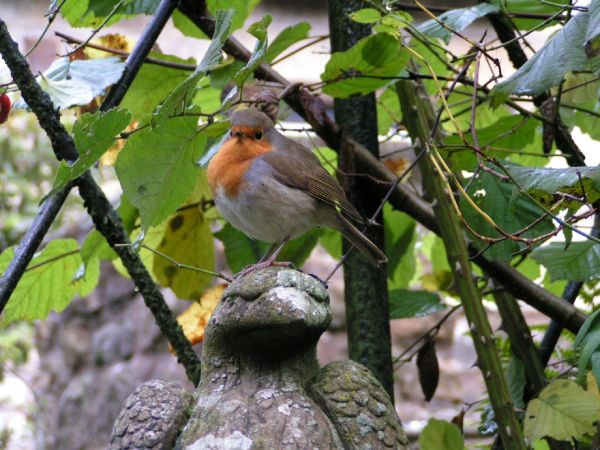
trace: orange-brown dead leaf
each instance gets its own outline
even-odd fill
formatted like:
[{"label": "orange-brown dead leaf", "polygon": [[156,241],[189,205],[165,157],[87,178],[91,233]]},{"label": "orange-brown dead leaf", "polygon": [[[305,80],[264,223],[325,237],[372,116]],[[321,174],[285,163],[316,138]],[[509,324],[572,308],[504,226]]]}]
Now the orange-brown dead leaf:
[{"label": "orange-brown dead leaf", "polygon": [[[183,330],[184,334],[189,341],[193,345],[203,341],[205,328],[211,315],[221,298],[224,291],[227,286],[226,284],[220,284],[204,291],[199,302],[195,302],[182,313],[177,319]],[[174,353],[171,347],[169,352]]]}]

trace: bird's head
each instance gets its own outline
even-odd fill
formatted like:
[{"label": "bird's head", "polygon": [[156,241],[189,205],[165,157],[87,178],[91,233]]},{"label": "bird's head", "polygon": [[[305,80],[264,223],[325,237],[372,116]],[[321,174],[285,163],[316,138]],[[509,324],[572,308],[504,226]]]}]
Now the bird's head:
[{"label": "bird's head", "polygon": [[258,141],[267,140],[271,132],[274,131],[274,123],[267,115],[262,112],[252,108],[236,111],[231,118],[231,127],[230,136],[239,140],[248,139],[254,141]]}]

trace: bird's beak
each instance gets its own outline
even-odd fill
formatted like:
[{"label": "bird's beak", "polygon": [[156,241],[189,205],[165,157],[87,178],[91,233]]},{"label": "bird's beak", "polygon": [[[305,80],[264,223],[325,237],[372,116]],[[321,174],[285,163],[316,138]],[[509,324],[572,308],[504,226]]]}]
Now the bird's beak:
[{"label": "bird's beak", "polygon": [[247,135],[241,131],[236,131],[233,135],[239,139],[243,139],[241,138],[247,137]]}]

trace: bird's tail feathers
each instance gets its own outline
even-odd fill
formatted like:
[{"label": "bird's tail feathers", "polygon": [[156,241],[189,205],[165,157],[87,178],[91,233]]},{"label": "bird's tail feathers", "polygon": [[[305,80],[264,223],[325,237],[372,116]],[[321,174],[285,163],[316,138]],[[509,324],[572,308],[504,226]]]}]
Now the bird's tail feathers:
[{"label": "bird's tail feathers", "polygon": [[336,216],[335,228],[355,247],[359,250],[364,257],[373,265],[378,266],[388,261],[388,260],[384,253],[349,221],[338,213]]}]

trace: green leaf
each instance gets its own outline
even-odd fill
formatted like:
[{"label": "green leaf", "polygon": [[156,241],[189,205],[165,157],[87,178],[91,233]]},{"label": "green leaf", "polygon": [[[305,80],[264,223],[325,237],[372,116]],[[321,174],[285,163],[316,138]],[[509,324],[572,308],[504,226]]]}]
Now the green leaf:
[{"label": "green leaf", "polygon": [[590,241],[574,242],[565,250],[565,242],[554,242],[546,246],[536,248],[532,253],[533,258],[548,269],[552,280],[566,280],[583,281],[596,279],[600,278],[600,245]]},{"label": "green leaf", "polygon": [[[163,100],[180,84],[188,78],[189,72],[184,70],[146,63],[142,65],[132,84],[122,102],[121,105],[131,111],[134,117],[139,121],[141,121],[154,111],[159,103]],[[184,60],[174,56],[161,54],[153,51],[149,56],[168,62],[191,64],[195,63],[193,59]]]},{"label": "green leaf", "polygon": [[[114,8],[118,5],[120,0],[67,0],[63,5],[61,9],[61,14],[69,23],[72,27],[97,27],[101,25],[112,12]],[[125,0],[116,13],[111,16],[104,26],[109,26],[114,24],[121,20],[129,19],[141,14],[149,15],[153,14],[161,0]]]},{"label": "green leaf", "polygon": [[289,26],[282,30],[275,38],[268,47],[264,56],[264,60],[269,63],[271,62],[284,51],[291,46],[301,40],[308,38],[311,26],[308,22],[301,22],[295,25]]},{"label": "green leaf", "polygon": [[231,24],[231,32],[242,27],[260,0],[206,0],[208,11],[216,17],[220,11],[232,8],[234,12]]},{"label": "green leaf", "polygon": [[185,200],[194,187],[196,179],[200,172],[194,163],[206,146],[206,134],[196,131],[196,117],[175,117],[166,122],[161,134],[149,128],[144,129],[131,135],[117,160],[116,169],[117,175],[127,197],[139,211],[143,229],[158,225],[173,213]]},{"label": "green leaf", "polygon": [[358,23],[369,24],[377,22],[381,19],[381,15],[376,9],[372,8],[365,8],[356,11],[350,14],[352,20]]},{"label": "green leaf", "polygon": [[[262,62],[266,52],[268,43],[267,34],[267,29],[272,21],[271,15],[267,14],[259,21],[253,24],[248,28],[248,32],[257,39],[254,49],[247,63],[234,77],[234,80],[240,90],[246,80]],[[233,90],[228,96],[228,98],[232,98],[236,90]]]},{"label": "green leaf", "polygon": [[[417,27],[418,31],[431,38],[438,38],[444,40],[447,45],[453,35],[452,31],[460,32],[466,28],[476,20],[490,13],[498,12],[500,8],[498,4],[482,3],[475,6],[465,8],[453,9],[438,16],[436,20],[432,19],[425,22]],[[440,25],[441,21],[445,26]]]},{"label": "green leaf", "polygon": [[[227,263],[233,273],[237,273],[249,265],[257,263],[266,253],[270,245],[250,238],[227,223],[221,230],[213,234],[224,244]],[[292,262],[297,267],[301,267],[312,251],[318,242],[320,233],[318,229],[310,231],[286,244],[277,258],[278,261]]]},{"label": "green leaf", "polygon": [[87,171],[115,142],[116,138],[129,124],[132,118],[131,113],[125,109],[117,108],[104,112],[98,111],[92,114],[88,113],[81,116],[74,125],[73,130],[75,145],[79,152],[79,158],[71,165],[62,160],[59,165],[52,190],[44,197],[43,201],[50,196]]},{"label": "green leaf", "polygon": [[[76,294],[87,294],[96,286],[99,272],[97,269],[86,272],[82,270],[83,263],[78,244],[74,239],[58,239],[50,242],[31,262],[28,269],[24,274],[10,298],[3,313],[5,323],[17,320],[26,320],[45,319],[51,311],[62,311],[69,303]],[[10,247],[0,255],[0,272],[4,272],[14,255],[14,250]]]},{"label": "green leaf", "polygon": [[334,259],[339,260],[342,255],[342,237],[340,233],[332,229],[326,228],[322,228],[321,234],[319,242],[321,245]]},{"label": "green leaf", "polygon": [[402,113],[400,107],[398,96],[394,87],[388,87],[377,99],[377,114],[378,134],[384,136],[390,132],[392,127],[397,128],[402,121]]},{"label": "green leaf", "polygon": [[457,425],[445,421],[432,418],[428,422],[426,426],[421,433],[419,437],[419,445],[421,450],[460,450],[464,449],[464,444],[463,437]]},{"label": "green leaf", "polygon": [[[164,236],[159,246],[156,250],[170,257],[179,263],[198,268],[213,271],[215,267],[215,256],[213,240],[209,222],[198,207],[186,209],[177,213],[169,219]],[[176,267],[173,263],[160,256],[155,256],[153,263],[153,271],[156,277],[163,286],[170,287],[177,297],[183,299],[198,300],[203,292],[210,284],[213,277],[207,274],[200,273],[189,269]]]},{"label": "green leaf", "polygon": [[[85,239],[82,245],[81,252],[84,264],[88,265],[93,259],[106,260],[112,260],[118,257],[112,249],[102,234],[94,228]],[[129,234],[132,230],[138,215],[138,211],[128,200],[124,194],[121,198],[121,203],[117,211],[124,229]]]},{"label": "green leaf", "polygon": [[251,239],[228,223],[219,231],[213,235],[223,243],[225,250],[225,256],[230,270],[234,273],[241,271],[244,267],[258,262],[263,255],[267,252],[269,245],[262,242]]},{"label": "green leaf", "polygon": [[580,347],[584,339],[588,334],[591,330],[598,328],[599,324],[598,319],[600,316],[600,310],[597,310],[592,314],[588,317],[580,329],[577,335],[574,345],[576,347]]},{"label": "green leaf", "polygon": [[301,267],[308,258],[312,252],[312,251],[318,242],[321,231],[316,228],[307,232],[301,236],[287,243],[283,248],[278,258],[279,261],[288,261],[293,263],[297,267]]},{"label": "green leaf", "polygon": [[591,357],[592,374],[594,377],[597,385],[600,386],[600,352],[594,352]]},{"label": "green leaf", "polygon": [[221,48],[229,34],[234,10],[230,9],[217,12],[214,36],[202,60],[194,72],[184,81],[174,89],[157,109],[151,120],[152,128],[161,129],[169,118],[175,115],[184,113],[189,105],[195,94],[196,87],[201,79],[212,69],[221,62],[222,58]]},{"label": "green leaf", "polygon": [[567,72],[593,70],[592,63],[597,71],[600,67],[596,65],[596,57],[592,62],[587,56],[584,49],[584,45],[590,16],[589,12],[576,15],[558,32],[534,55],[520,68],[511,76],[494,87],[490,94],[492,98],[491,102],[494,107],[505,101],[510,94],[536,96],[555,86],[559,85]]},{"label": "green leaf", "polygon": [[399,74],[408,62],[409,54],[395,37],[386,33],[380,33],[362,39],[347,51],[333,53],[325,68],[325,72],[321,75],[321,79],[327,83],[323,89],[325,93],[335,97],[344,98],[357,94],[364,95],[390,82],[386,77],[393,77]]},{"label": "green leaf", "polygon": [[116,57],[99,58],[83,60],[70,60],[65,57],[55,61],[51,65],[43,74],[45,78],[56,81],[65,80],[75,80],[87,83],[91,88],[94,96],[99,96],[104,94],[107,88],[119,80],[125,68],[125,64],[120,58]]},{"label": "green leaf", "polygon": [[387,203],[384,208],[384,227],[386,248],[385,252],[389,260],[387,265],[388,271],[388,289],[399,289],[406,288],[413,277],[415,273],[416,265],[415,259],[416,231],[416,221],[406,214],[393,209]]},{"label": "green leaf", "polygon": [[191,37],[199,39],[208,39],[208,37],[203,31],[199,29],[195,23],[177,9],[173,13],[171,17],[173,21],[174,26],[185,36]]},{"label": "green leaf", "polygon": [[[468,193],[481,210],[486,212],[499,227],[506,232],[513,233],[519,231],[532,224],[544,215],[544,211],[529,199],[519,193],[512,183],[502,181],[490,174],[483,172],[470,184]],[[465,219],[474,230],[481,235],[494,238],[502,236],[462,197],[459,203]],[[511,240],[506,240],[494,244],[485,252],[485,256],[493,260],[510,261],[514,253],[520,250],[525,245]],[[545,218],[520,235],[530,239],[551,232],[554,228],[550,218]],[[480,249],[486,248],[487,244],[474,237],[474,244]]]},{"label": "green leaf", "polygon": [[[165,233],[167,225],[167,220],[155,227],[150,227],[148,230],[143,231],[138,222],[138,226],[130,235],[130,241],[140,245],[143,241],[143,244],[152,249],[156,249],[161,243]],[[148,249],[140,247],[139,250],[139,257],[144,265],[149,271],[153,279],[156,281],[154,274],[150,269],[154,267],[155,258],[161,258]],[[127,270],[122,263],[121,258],[113,259],[113,266],[121,275],[127,278],[130,278]],[[140,234],[143,232],[143,236]]]},{"label": "green leaf", "polygon": [[598,349],[600,345],[600,329],[597,328],[586,334],[582,342],[582,346],[580,355],[578,361],[578,382],[582,383],[585,378],[586,372],[591,359],[594,354],[599,353]]},{"label": "green leaf", "polygon": [[[56,81],[42,77],[39,80],[39,85],[42,90],[48,94],[53,104],[54,108],[67,109],[73,106],[84,105],[92,101],[94,97],[92,88],[87,83],[80,80],[62,80]],[[15,106],[17,109],[26,103],[17,102]]]},{"label": "green leaf", "polygon": [[[517,152],[521,151],[526,145],[532,143],[535,137],[536,128],[540,123],[536,120],[528,119],[518,115],[511,115],[500,118],[491,125],[477,129],[477,137],[480,149],[488,155],[504,158],[510,150]],[[440,148],[440,152],[450,155],[454,170],[473,170],[477,163],[475,152],[470,148],[465,146],[463,140],[457,135],[450,135],[444,141],[444,146]],[[463,135],[468,144],[474,145],[474,138],[469,128]],[[497,152],[493,149],[502,149]]]},{"label": "green leaf", "polygon": [[507,378],[510,394],[515,407],[522,410],[526,407],[524,400],[524,391],[526,383],[525,367],[523,361],[516,357],[511,357],[507,371]]},{"label": "green leaf", "polygon": [[416,291],[404,289],[394,289],[389,292],[389,297],[390,319],[394,319],[420,317],[436,313],[445,309],[446,305],[442,303],[438,294],[426,291]]},{"label": "green leaf", "polygon": [[597,418],[597,414],[600,409],[600,400],[586,392],[574,382],[566,380],[556,380],[543,389],[537,398],[530,401],[525,414],[524,427],[524,434],[531,442],[547,436],[562,441],[570,441],[579,440],[586,435],[594,433],[595,429],[593,425]]},{"label": "green leaf", "polygon": [[[561,5],[570,5],[572,0],[555,0],[551,2],[542,2],[538,0],[504,0],[500,2],[504,11],[510,14],[537,14],[541,16],[539,19],[512,17],[511,20],[519,30],[529,30],[534,27],[538,27],[545,21],[544,16],[549,16],[557,14],[562,10]],[[546,26],[556,25],[556,21],[549,21]]]},{"label": "green leaf", "polygon": [[[543,204],[550,205],[555,201],[554,195],[558,192],[582,198],[584,193],[590,203],[600,198],[600,167],[572,167],[559,169],[551,168],[530,168],[513,165],[505,165],[511,175],[522,188]],[[582,202],[565,200],[561,206],[565,208],[575,206],[579,207]]]}]

